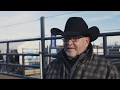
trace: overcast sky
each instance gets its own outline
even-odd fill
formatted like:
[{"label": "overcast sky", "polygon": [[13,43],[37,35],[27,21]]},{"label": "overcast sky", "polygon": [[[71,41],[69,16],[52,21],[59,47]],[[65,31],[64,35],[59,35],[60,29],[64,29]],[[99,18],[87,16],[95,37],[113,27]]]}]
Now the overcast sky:
[{"label": "overcast sky", "polygon": [[[90,28],[92,26],[97,26],[100,30],[101,33],[106,32],[116,32],[120,31],[120,11],[0,11],[0,41],[3,40],[19,39],[28,38],[40,37],[40,19],[43,15],[45,18],[45,35],[47,36],[51,36],[50,29],[54,27],[59,28],[62,30],[64,30],[64,28],[66,21],[69,17],[78,16],[84,18],[84,19]],[[120,39],[111,37],[109,43],[114,43],[110,41],[112,41],[120,43]],[[101,42],[99,40],[101,40],[101,37],[100,39],[98,38],[98,42],[95,43],[101,44]]]}]

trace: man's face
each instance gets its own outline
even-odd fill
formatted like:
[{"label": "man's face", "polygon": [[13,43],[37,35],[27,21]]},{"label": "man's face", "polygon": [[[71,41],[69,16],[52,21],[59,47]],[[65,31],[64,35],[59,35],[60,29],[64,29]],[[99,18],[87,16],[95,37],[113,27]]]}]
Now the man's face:
[{"label": "man's face", "polygon": [[76,56],[81,54],[87,47],[90,41],[90,38],[88,37],[74,36],[75,37],[68,36],[70,37],[64,37],[64,42],[63,40],[64,44],[64,50],[66,53],[70,58],[74,58]]}]

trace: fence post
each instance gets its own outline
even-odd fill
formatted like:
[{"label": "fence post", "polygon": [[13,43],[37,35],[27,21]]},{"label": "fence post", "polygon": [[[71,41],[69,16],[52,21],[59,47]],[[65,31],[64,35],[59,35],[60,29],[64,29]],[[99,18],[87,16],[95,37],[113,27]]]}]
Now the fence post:
[{"label": "fence post", "polygon": [[103,44],[104,54],[105,58],[107,54],[107,39],[106,35],[103,35]]},{"label": "fence post", "polygon": [[42,57],[40,61],[42,62],[40,62],[41,72],[41,79],[43,79],[44,69],[44,65],[45,57],[44,59],[45,47],[45,38],[44,40],[45,36],[45,31],[44,20],[44,16],[43,16],[40,18],[41,22],[41,45]]},{"label": "fence post", "polygon": [[9,70],[9,64],[8,66],[9,62],[9,53],[8,55],[9,51],[9,42],[7,42],[7,49],[6,54],[7,52],[6,57],[6,70],[8,75],[10,71]]}]

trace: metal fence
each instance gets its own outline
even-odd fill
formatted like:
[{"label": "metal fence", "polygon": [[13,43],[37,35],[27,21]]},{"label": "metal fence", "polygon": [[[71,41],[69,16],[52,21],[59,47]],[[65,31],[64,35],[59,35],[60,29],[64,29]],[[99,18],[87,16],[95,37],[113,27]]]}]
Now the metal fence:
[{"label": "metal fence", "polygon": [[[7,48],[6,51],[6,53],[0,53],[0,55],[4,55],[6,57],[6,61],[5,62],[1,62],[0,65],[1,66],[2,66],[6,69],[0,72],[0,73],[4,75],[8,75],[22,78],[38,79],[43,79],[44,70],[45,66],[44,64],[46,60],[46,58],[46,57],[50,58],[48,57],[55,57],[56,54],[52,54],[48,52],[46,52],[45,47],[45,40],[59,39],[63,38],[59,36],[60,37],[55,36],[57,37],[45,37],[44,21],[44,17],[41,17],[40,21],[41,23],[41,37],[39,38],[23,39],[17,40],[1,41],[0,44],[3,43],[5,43]],[[41,50],[39,50],[39,52],[35,54],[31,53],[10,53],[10,51],[9,44],[11,43],[20,42],[24,42],[27,41],[36,41],[41,42],[40,46]],[[103,56],[106,58],[113,59],[111,60],[115,59],[119,59],[120,58],[120,54],[108,54],[107,51],[107,37],[110,36],[119,36],[120,34],[120,32],[113,32],[109,33],[101,33],[100,36],[101,37],[103,38]],[[39,57],[38,59],[39,63],[38,65],[34,64],[36,65],[26,65],[25,62],[25,57],[28,56],[35,56]],[[8,62],[10,61],[9,57],[13,55],[17,55],[22,57],[22,64],[17,64]],[[15,70],[16,67],[19,72],[18,73],[12,72],[11,68],[12,69]],[[35,68],[33,69],[26,70],[27,67],[31,68]],[[32,74],[34,74],[34,72],[38,74],[36,75],[35,74],[32,78]],[[49,59],[47,59],[47,60],[51,60]],[[116,61],[118,62],[120,60]],[[37,78],[35,77],[37,76]]]}]

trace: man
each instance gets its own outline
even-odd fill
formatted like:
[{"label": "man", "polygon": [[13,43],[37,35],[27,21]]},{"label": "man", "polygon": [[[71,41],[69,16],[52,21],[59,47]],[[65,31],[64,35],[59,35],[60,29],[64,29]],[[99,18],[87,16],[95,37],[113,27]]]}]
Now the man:
[{"label": "man", "polygon": [[93,48],[91,42],[97,39],[98,38],[100,33],[98,28],[95,26],[88,28],[88,26],[84,20],[80,17],[72,17],[68,19],[65,26],[64,32],[61,30],[57,28],[52,28],[51,31],[52,34],[61,35],[63,36],[64,48],[57,54],[57,58],[54,60],[47,66],[45,75],[45,79],[119,79],[119,74],[116,67],[109,61],[107,60],[106,59],[94,54],[93,52]]}]

